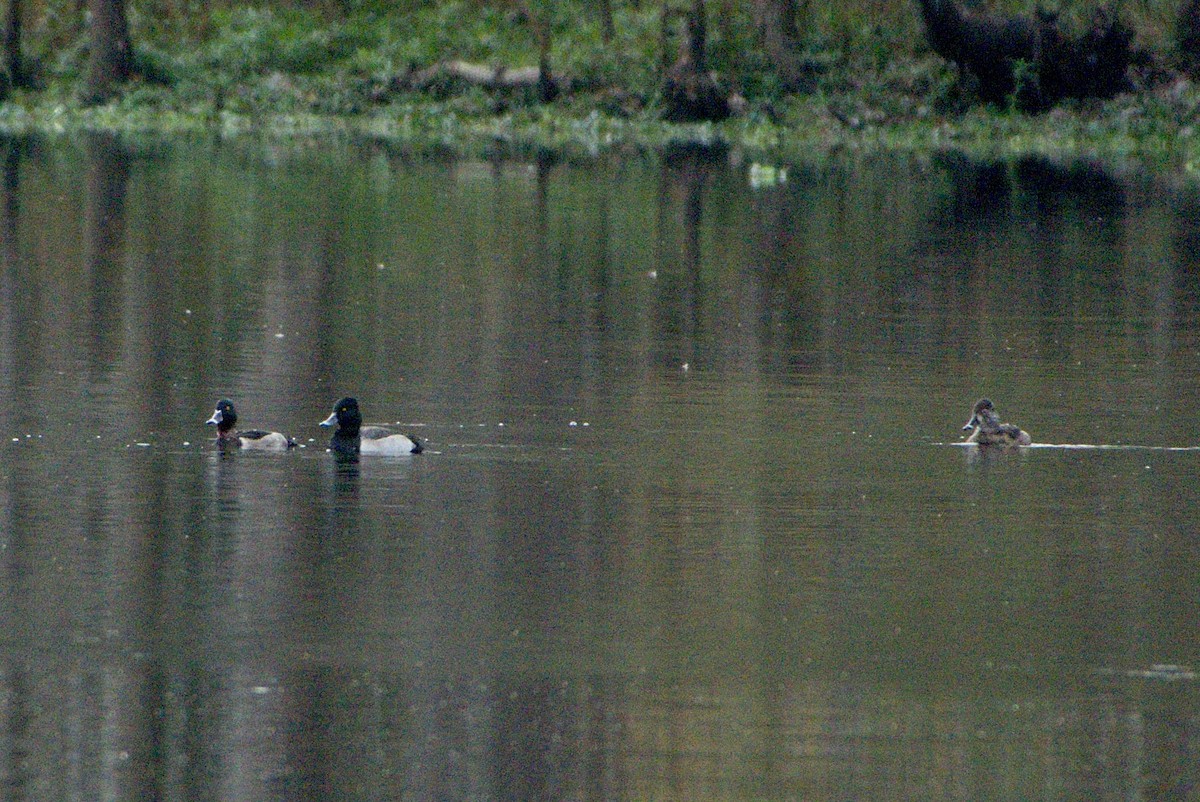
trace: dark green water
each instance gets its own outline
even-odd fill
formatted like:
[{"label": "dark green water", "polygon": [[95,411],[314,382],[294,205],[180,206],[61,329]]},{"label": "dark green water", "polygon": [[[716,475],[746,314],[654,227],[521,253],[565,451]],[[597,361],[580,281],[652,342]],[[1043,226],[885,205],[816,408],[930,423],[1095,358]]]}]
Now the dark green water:
[{"label": "dark green water", "polygon": [[[791,165],[786,184],[754,190],[737,160],[639,160],[583,165],[426,164],[363,148],[316,145],[287,152],[183,145],[131,152],[101,140],[10,147],[0,237],[0,797],[8,799],[689,799],[1184,799],[1200,782],[1200,484],[1200,443],[1195,427],[1200,396],[1200,196],[1186,186],[1035,165],[988,167],[947,159]],[[422,456],[335,461],[317,424],[343,394],[358,395],[367,418],[413,431],[429,445]],[[281,428],[305,446],[281,455],[217,452],[203,423],[221,396],[235,399],[245,425]],[[972,403],[985,393],[1040,446],[1000,455],[957,446]]]}]

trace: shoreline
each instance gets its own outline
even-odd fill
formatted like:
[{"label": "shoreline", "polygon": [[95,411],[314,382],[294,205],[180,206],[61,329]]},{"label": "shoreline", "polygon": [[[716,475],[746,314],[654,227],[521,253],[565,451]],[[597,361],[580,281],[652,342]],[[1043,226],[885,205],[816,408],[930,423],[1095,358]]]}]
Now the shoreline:
[{"label": "shoreline", "polygon": [[87,107],[37,92],[22,93],[0,105],[0,134],[11,138],[106,133],[131,142],[197,137],[276,143],[344,139],[392,146],[418,157],[535,159],[541,157],[571,160],[694,149],[735,152],[745,160],[783,166],[847,154],[931,156],[950,153],[981,161],[1010,162],[1033,158],[1064,165],[1084,163],[1119,172],[1131,171],[1192,180],[1200,175],[1200,139],[1184,112],[1200,104],[1200,95],[1190,83],[1176,91],[1170,103],[1162,102],[1162,91],[1125,95],[1110,101],[1064,106],[1036,116],[976,105],[959,114],[844,119],[831,110],[832,101],[821,95],[794,96],[770,115],[756,110],[720,123],[679,124],[660,121],[649,113],[625,117],[606,114],[585,104],[530,106],[490,115],[460,111],[453,104],[419,98],[378,107],[353,115],[284,110],[265,104],[249,110],[231,111],[204,102],[180,109],[162,103],[162,92],[147,103],[133,91],[106,105]]}]

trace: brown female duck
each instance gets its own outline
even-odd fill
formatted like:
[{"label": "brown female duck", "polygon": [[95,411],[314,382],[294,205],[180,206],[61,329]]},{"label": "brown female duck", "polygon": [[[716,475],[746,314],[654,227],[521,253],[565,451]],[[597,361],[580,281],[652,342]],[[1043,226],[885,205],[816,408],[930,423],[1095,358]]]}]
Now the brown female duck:
[{"label": "brown female duck", "polygon": [[971,416],[967,423],[962,427],[964,431],[975,429],[966,441],[984,446],[1029,446],[1032,442],[1031,436],[1026,432],[1015,425],[1002,423],[992,402],[987,398],[981,398],[973,407]]}]

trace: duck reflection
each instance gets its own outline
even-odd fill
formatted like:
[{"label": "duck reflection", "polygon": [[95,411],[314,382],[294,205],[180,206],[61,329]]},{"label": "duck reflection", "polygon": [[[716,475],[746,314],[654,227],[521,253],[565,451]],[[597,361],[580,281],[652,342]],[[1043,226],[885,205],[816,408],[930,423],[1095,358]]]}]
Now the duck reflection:
[{"label": "duck reflection", "polygon": [[355,452],[330,452],[332,456],[333,474],[331,511],[335,513],[345,513],[352,512],[357,506],[359,499],[360,477],[360,455]]}]

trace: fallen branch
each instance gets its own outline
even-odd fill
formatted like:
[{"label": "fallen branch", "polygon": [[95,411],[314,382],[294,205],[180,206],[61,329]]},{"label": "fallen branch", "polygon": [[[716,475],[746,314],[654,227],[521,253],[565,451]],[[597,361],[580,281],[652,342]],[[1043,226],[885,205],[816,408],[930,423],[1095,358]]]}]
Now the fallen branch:
[{"label": "fallen branch", "polygon": [[427,68],[411,70],[393,80],[393,88],[425,90],[444,82],[457,80],[470,85],[492,90],[535,89],[543,99],[571,90],[573,84],[572,79],[551,75],[547,66],[536,66],[512,68],[453,60],[438,63]]}]

